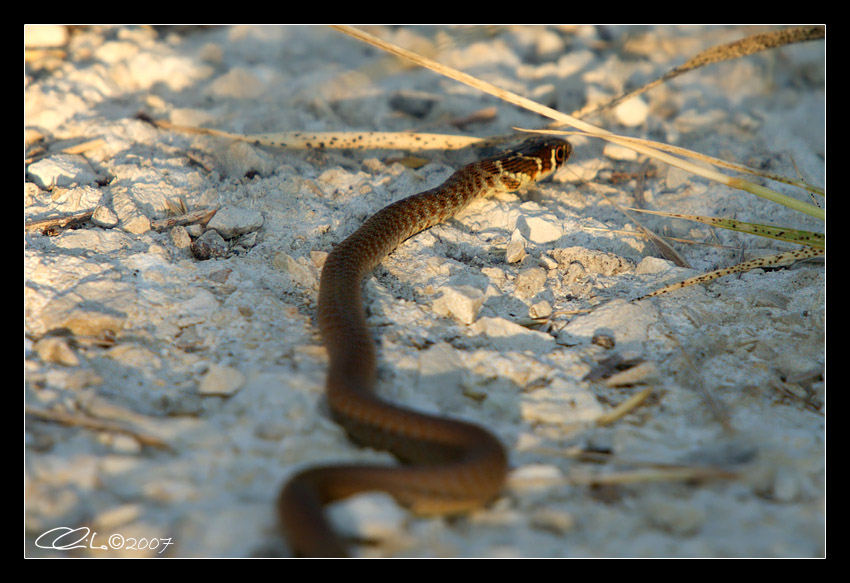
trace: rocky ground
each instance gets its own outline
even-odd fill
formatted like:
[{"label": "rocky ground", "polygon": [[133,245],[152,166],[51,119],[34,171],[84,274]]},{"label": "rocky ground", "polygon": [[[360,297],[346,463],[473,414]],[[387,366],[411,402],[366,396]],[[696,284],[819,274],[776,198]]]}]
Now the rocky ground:
[{"label": "rocky ground", "polygon": [[[328,417],[321,401],[326,358],[314,323],[318,276],[326,253],[374,211],[399,198],[437,185],[474,153],[277,149],[157,128],[138,116],[244,134],[285,131],[410,130],[484,136],[543,126],[546,120],[426,70],[400,65],[375,49],[327,27],[228,27],[46,27],[24,32],[30,54],[25,75],[25,222],[83,214],[71,225],[27,230],[24,243],[25,377],[25,555],[30,556],[287,557],[290,552],[276,529],[274,503],[279,487],[297,468],[325,460],[392,460],[382,452],[357,449]],[[647,215],[638,218],[672,243],[692,268],[676,267],[659,253],[612,203],[824,231],[820,221],[587,138],[573,138],[574,158],[553,179],[524,193],[476,203],[461,217],[409,240],[365,282],[370,320],[380,347],[380,392],[390,399],[486,424],[507,444],[513,470],[509,487],[491,507],[454,520],[414,518],[379,496],[363,497],[333,509],[341,525],[372,541],[354,548],[362,556],[519,557],[816,557],[825,555],[825,267],[822,260],[736,276],[650,300],[627,302],[669,281],[791,248],[781,243]],[[771,51],[689,73],[592,122],[614,131],[658,140],[825,185],[825,44],[817,41]],[[756,32],[748,27],[374,27],[371,32],[568,114],[593,100],[648,82],[705,48]],[[647,388],[647,400],[618,420],[600,425],[601,417]],[[175,216],[217,209],[212,221],[178,224]]]}]

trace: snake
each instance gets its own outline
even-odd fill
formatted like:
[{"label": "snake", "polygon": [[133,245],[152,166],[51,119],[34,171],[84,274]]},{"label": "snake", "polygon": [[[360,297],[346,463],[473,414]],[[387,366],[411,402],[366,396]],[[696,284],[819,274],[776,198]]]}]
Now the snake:
[{"label": "snake", "polygon": [[350,440],[359,445],[389,451],[400,461],[400,465],[347,464],[307,467],[290,478],[281,489],[277,504],[279,524],[293,554],[305,557],[348,557],[347,545],[334,530],[325,512],[325,505],[359,493],[376,491],[385,492],[416,515],[458,515],[483,507],[497,498],[504,486],[508,470],[508,456],[502,443],[488,430],[469,422],[419,412],[385,400],[376,394],[377,366],[376,347],[367,323],[362,294],[363,278],[408,238],[456,215],[474,200],[499,192],[513,192],[551,175],[567,161],[572,151],[570,143],[554,136],[532,137],[514,148],[462,167],[437,187],[391,203],[366,220],[355,232],[334,247],[326,258],[320,278],[317,314],[318,328],[329,359],[324,395],[333,420],[344,428]]}]

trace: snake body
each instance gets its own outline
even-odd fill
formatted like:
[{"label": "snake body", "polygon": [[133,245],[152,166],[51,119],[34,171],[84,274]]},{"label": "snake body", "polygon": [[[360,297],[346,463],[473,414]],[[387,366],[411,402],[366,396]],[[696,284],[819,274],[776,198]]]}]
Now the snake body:
[{"label": "snake body", "polygon": [[326,519],[322,507],[330,502],[366,491],[387,491],[401,504],[420,514],[457,514],[482,506],[496,497],[503,486],[507,471],[507,455],[501,443],[489,432],[477,425],[409,410],[379,399],[373,392],[376,378],[376,349],[367,325],[361,292],[362,278],[406,239],[457,214],[473,200],[498,191],[514,191],[550,175],[564,163],[572,151],[569,142],[555,138],[533,138],[520,145],[517,149],[475,162],[455,172],[441,186],[405,198],[381,209],[329,254],[322,271],[318,304],[318,325],[330,360],[325,393],[332,416],[356,443],[390,451],[402,462],[403,466],[341,465],[309,468],[298,473],[282,488],[277,505],[282,528],[294,553],[301,556],[344,556],[347,550]]}]

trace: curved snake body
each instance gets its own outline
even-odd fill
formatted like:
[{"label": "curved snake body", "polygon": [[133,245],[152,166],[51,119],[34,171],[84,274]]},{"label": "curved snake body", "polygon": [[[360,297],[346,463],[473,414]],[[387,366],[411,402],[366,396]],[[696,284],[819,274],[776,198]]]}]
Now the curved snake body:
[{"label": "curved snake body", "polygon": [[569,142],[555,138],[531,138],[515,150],[473,163],[457,171],[440,186],[395,202],[375,214],[330,253],[322,270],[318,306],[318,325],[330,359],[325,393],[332,416],[356,443],[390,451],[406,465],[400,466],[340,465],[311,468],[296,474],[281,490],[278,507],[282,528],[295,554],[303,556],[345,556],[345,548],[323,515],[322,505],[363,491],[384,491],[418,514],[455,514],[476,508],[497,497],[507,473],[507,456],[501,443],[489,432],[473,424],[416,412],[382,400],[373,393],[376,376],[375,346],[367,326],[361,292],[362,278],[406,239],[457,214],[473,200],[498,191],[513,191],[550,175],[564,163],[572,151]]}]

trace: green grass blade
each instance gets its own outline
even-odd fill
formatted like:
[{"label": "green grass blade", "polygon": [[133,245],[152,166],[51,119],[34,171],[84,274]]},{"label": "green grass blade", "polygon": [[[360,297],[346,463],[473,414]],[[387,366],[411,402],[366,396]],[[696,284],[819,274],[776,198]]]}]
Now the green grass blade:
[{"label": "green grass blade", "polygon": [[787,242],[815,247],[821,249],[825,249],[825,237],[822,233],[763,224],[744,222],[733,219],[671,213],[633,208],[627,210],[698,222],[722,228]]}]

